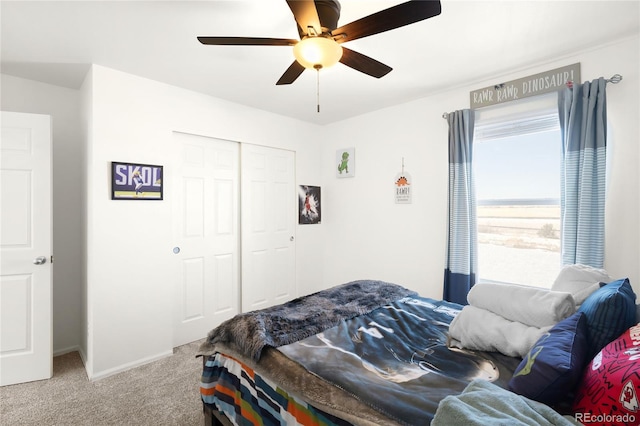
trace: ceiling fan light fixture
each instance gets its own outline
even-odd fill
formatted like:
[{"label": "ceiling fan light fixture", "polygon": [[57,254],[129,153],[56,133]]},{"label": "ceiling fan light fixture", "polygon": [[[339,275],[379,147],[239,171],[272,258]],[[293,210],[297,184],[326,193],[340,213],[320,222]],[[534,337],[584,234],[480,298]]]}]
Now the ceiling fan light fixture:
[{"label": "ceiling fan light fixture", "polygon": [[341,46],[332,38],[319,36],[304,38],[294,46],[293,51],[295,58],[303,67],[314,69],[330,67],[340,61],[343,51]]}]

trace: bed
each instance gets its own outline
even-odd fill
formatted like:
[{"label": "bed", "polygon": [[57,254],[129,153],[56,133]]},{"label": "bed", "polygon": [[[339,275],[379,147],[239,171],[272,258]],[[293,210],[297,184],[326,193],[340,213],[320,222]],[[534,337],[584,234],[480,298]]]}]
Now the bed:
[{"label": "bed", "polygon": [[[452,408],[450,413],[444,413],[446,407],[459,407],[460,400],[450,400],[467,393],[476,395],[483,382],[491,385],[482,403],[494,405],[519,396],[508,391],[514,372],[523,366],[523,358],[495,352],[457,348],[450,343],[449,326],[465,307],[453,303],[427,298],[398,285],[379,281],[365,280],[351,282],[270,308],[238,315],[210,332],[199,353],[204,359],[200,390],[206,424],[243,425],[264,424],[343,425],[407,425],[432,423],[440,406],[441,416],[458,414],[460,408]],[[533,415],[561,415],[544,404],[534,407]],[[547,424],[562,424],[556,419]],[[477,386],[472,393],[470,386]]]}]

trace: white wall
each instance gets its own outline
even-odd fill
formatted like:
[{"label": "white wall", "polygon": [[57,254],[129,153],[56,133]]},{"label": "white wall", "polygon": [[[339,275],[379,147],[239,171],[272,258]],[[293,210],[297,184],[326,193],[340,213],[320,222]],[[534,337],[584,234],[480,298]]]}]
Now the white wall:
[{"label": "white wall", "polygon": [[[323,145],[323,222],[326,227],[325,266],[325,283],[329,286],[355,279],[380,279],[404,285],[430,297],[436,296],[428,284],[442,281],[444,261],[444,233],[446,218],[448,160],[446,140],[446,123],[439,117],[444,110],[443,99],[433,98],[372,113],[328,126],[327,130],[332,136]],[[403,156],[406,170],[412,177],[413,204],[401,205],[394,203],[394,178],[402,169]],[[355,146],[355,176],[351,178],[336,178],[336,150]]]},{"label": "white wall", "polygon": [[[171,188],[166,185],[164,201],[111,201],[110,196],[110,161],[123,161],[165,165],[165,176],[171,173],[172,131],[179,131],[246,143],[258,144],[296,151],[297,180],[304,184],[318,184],[319,178],[317,126],[234,104],[99,66],[93,66],[91,72],[91,86],[82,89],[91,93],[92,103],[90,136],[91,140],[87,161],[87,236],[88,338],[92,369],[89,373],[94,378],[109,374],[129,366],[171,353],[174,273]],[[304,272],[316,266],[315,246],[322,243],[321,227],[313,229],[298,229],[296,242],[299,293],[304,294],[322,285],[322,274],[311,275]]]},{"label": "white wall", "polygon": [[[617,72],[625,78],[620,84],[607,86],[609,124],[611,136],[609,143],[609,160],[611,167],[607,202],[605,267],[613,277],[629,277],[636,292],[640,295],[639,200],[639,120],[640,112],[639,41],[637,36],[528,68],[497,75],[489,81],[479,81],[413,102],[364,115],[327,126],[325,132],[330,135],[322,145],[323,218],[326,234],[324,278],[327,286],[359,278],[383,279],[405,285],[428,297],[441,298],[444,273],[448,167],[448,126],[441,114],[469,107],[469,91],[574,63],[581,62],[582,80],[591,80],[603,76],[607,79]],[[413,176],[413,205],[396,205],[392,196],[393,179],[401,169],[401,158],[405,157],[405,170]],[[335,178],[335,150],[355,146],[357,175],[350,179]]]},{"label": "white wall", "polygon": [[609,77],[617,72],[624,77],[618,85],[607,85],[607,111],[609,122],[610,143],[608,149],[609,172],[608,177],[606,216],[605,268],[615,277],[629,277],[635,292],[640,297],[640,209],[640,201],[637,194],[640,186],[640,42],[637,37],[626,42],[612,45],[607,49],[592,52],[582,74],[591,78],[602,76]]},{"label": "white wall", "polygon": [[[81,288],[81,316],[80,320],[81,328],[80,335],[78,336],[80,343],[80,352],[87,372],[93,371],[93,345],[89,338],[91,331],[89,328],[89,319],[91,315],[91,307],[89,304],[88,272],[87,267],[88,262],[87,247],[88,215],[88,188],[87,179],[82,179],[81,194],[81,219],[80,223],[82,239]],[[82,155],[81,169],[83,178],[88,175],[88,165],[93,139],[92,133],[93,125],[92,121],[93,113],[93,77],[92,73],[87,73],[80,89],[81,101],[81,108],[78,123],[80,127],[84,142],[81,147]]]},{"label": "white wall", "polygon": [[47,114],[52,116],[53,224],[53,253],[55,257],[53,267],[53,350],[55,355],[78,349],[81,326],[80,317],[81,305],[81,253],[82,241],[80,224],[82,216],[81,201],[82,159],[81,154],[82,138],[78,122],[80,100],[79,91],[10,76],[2,74],[0,82],[2,88],[1,109],[7,111]]}]

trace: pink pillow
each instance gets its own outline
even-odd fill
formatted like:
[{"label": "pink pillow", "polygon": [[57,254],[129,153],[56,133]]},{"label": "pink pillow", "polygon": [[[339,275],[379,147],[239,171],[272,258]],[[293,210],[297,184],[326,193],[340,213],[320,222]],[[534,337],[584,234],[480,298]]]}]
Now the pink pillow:
[{"label": "pink pillow", "polygon": [[581,383],[578,388],[573,406],[574,418],[583,424],[616,425],[640,425],[640,323],[628,329],[619,337],[605,346],[593,359],[586,368]]}]

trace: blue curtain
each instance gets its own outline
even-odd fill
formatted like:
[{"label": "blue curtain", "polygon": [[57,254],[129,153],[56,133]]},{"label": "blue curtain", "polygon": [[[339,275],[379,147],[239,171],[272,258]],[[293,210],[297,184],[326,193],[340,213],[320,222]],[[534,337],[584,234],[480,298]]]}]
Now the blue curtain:
[{"label": "blue curtain", "polygon": [[475,190],[472,169],[472,144],[474,128],[474,114],[472,110],[466,109],[447,114],[449,129],[449,179],[447,247],[443,299],[449,301],[461,304],[467,304],[467,294],[475,283],[477,267],[477,228]]},{"label": "blue curtain", "polygon": [[606,98],[605,94],[606,80],[602,78],[581,84],[574,84],[573,88],[559,92],[558,103],[563,149],[562,174],[561,181],[562,265],[579,263],[599,268],[603,268],[604,254],[604,220],[605,198],[606,162]]}]

